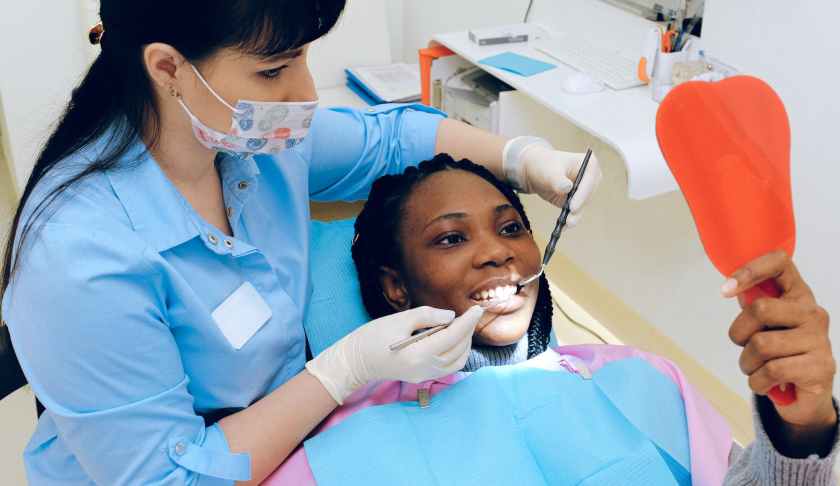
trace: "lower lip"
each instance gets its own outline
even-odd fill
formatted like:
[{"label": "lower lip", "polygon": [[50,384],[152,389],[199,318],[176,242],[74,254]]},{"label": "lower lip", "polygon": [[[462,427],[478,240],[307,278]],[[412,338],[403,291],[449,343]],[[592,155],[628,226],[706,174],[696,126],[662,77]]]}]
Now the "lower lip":
[{"label": "lower lip", "polygon": [[487,312],[499,315],[509,314],[519,310],[525,303],[525,299],[522,295],[516,294],[503,301],[489,304],[485,304],[474,300],[472,301],[482,306],[481,307]]}]

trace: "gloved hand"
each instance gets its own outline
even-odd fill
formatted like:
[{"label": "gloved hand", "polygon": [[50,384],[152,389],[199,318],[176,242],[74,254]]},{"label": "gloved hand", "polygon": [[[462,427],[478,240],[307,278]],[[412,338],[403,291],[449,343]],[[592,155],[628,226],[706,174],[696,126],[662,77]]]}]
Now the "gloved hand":
[{"label": "gloved hand", "polygon": [[[520,192],[535,193],[555,206],[562,207],[577,175],[585,154],[555,150],[546,140],[536,137],[516,137],[505,145],[503,156],[503,171],[510,184]],[[567,220],[567,226],[576,226],[581,216],[581,210],[602,179],[602,174],[597,157],[593,154],[589,161],[586,173],[571,203],[571,212]]]},{"label": "gloved hand", "polygon": [[[457,319],[452,311],[421,307],[391,315],[372,321],[357,329],[327,349],[306,364],[306,369],[321,382],[333,398],[340,404],[361,386],[376,380],[397,380],[416,383],[445,376],[461,370],[465,364],[471,348],[474,329],[485,311],[480,307],[475,305]],[[389,345],[411,336],[414,331],[452,322],[449,327],[397,351],[390,351]]]}]

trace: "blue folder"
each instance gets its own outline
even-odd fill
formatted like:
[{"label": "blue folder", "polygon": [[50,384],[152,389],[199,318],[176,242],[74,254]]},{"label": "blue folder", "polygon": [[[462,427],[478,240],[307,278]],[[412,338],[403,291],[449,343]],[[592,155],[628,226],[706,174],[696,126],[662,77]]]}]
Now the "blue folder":
[{"label": "blue folder", "polygon": [[387,102],[379,97],[356,76],[349,69],[345,69],[345,71],[347,78],[346,86],[360,97],[364,101],[369,105],[385,104]]}]

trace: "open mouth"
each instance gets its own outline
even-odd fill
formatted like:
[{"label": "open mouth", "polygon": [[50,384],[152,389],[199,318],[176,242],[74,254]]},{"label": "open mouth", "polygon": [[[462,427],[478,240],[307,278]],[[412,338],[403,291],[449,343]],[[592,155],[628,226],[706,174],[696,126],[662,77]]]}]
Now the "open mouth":
[{"label": "open mouth", "polygon": [[500,315],[513,313],[518,310],[525,304],[526,300],[521,292],[517,294],[517,286],[508,280],[503,281],[497,279],[484,285],[469,296],[472,301],[484,308],[486,312]]}]

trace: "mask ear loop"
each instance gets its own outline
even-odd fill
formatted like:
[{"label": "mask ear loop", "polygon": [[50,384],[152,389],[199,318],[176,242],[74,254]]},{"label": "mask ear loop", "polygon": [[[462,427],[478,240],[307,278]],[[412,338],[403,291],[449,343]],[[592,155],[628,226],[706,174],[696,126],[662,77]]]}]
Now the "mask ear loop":
[{"label": "mask ear loop", "polygon": [[232,112],[237,113],[240,111],[232,106],[223,99],[209,84],[193,64],[190,64],[190,66],[198,78],[201,82],[215,98],[232,111]]},{"label": "mask ear loop", "polygon": [[225,136],[226,134],[217,131],[203,124],[200,120],[188,107],[184,101],[179,91],[171,84],[168,89],[170,96],[174,97],[179,104],[186,113],[189,118],[195,123],[197,123],[205,127],[205,130],[209,130],[220,134],[220,136]]}]

